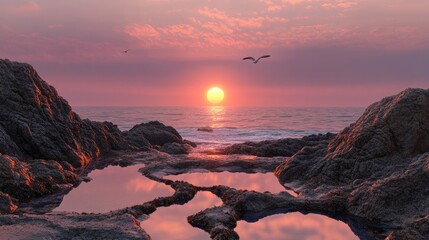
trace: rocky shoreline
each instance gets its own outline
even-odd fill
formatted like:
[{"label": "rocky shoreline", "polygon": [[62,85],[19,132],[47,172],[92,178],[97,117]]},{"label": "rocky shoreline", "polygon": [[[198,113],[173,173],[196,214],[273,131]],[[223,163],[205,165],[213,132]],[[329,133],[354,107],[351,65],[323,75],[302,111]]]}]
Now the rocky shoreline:
[{"label": "rocky shoreline", "polygon": [[[150,239],[149,235],[139,226],[139,219],[154,212],[159,207],[165,207],[175,204],[184,204],[192,199],[198,191],[210,191],[224,201],[222,206],[207,209],[188,217],[189,224],[207,231],[212,239],[239,239],[234,229],[239,220],[255,220],[276,213],[298,212],[323,214],[347,223],[355,234],[362,239],[429,239],[429,90],[409,89],[371,105],[357,121],[337,134],[312,135],[299,139],[285,139],[255,143],[250,142],[232,145],[216,152],[224,155],[220,161],[196,159],[186,155],[196,144],[183,139],[175,129],[158,122],[142,123],[123,133],[110,122],[95,122],[80,118],[58,94],[55,89],[42,80],[30,65],[0,59],[0,235],[2,239],[41,239],[45,238],[68,239]],[[176,190],[173,195],[104,214],[82,214],[50,211],[59,204],[66,193],[83,181],[90,171],[112,165],[127,166],[144,162],[141,173],[151,179],[165,184]],[[295,197],[285,191],[277,194],[238,190],[224,186],[200,187],[185,182],[166,180],[164,176],[203,170],[207,171],[256,172],[275,172],[281,184],[299,194]],[[255,155],[255,158],[242,158],[236,154]]]}]

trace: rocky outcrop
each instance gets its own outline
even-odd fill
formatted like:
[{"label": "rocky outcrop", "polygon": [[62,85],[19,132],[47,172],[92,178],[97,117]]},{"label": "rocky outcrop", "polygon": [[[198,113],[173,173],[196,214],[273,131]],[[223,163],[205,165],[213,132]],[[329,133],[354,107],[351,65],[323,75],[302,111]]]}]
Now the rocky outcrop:
[{"label": "rocky outcrop", "polygon": [[234,144],[225,148],[219,150],[219,154],[238,154],[253,155],[263,157],[267,157],[284,156],[288,157],[293,155],[304,147],[307,146],[314,146],[322,144],[326,146],[331,139],[335,137],[335,134],[329,133],[325,134],[311,135],[301,138],[297,139],[293,138],[289,138],[276,140],[269,140],[258,142],[247,142],[238,144]]},{"label": "rocky outcrop", "polygon": [[99,123],[81,119],[77,114],[73,112],[67,101],[60,97],[55,89],[40,78],[36,71],[29,64],[13,62],[6,60],[0,60],[0,153],[17,157],[22,160],[37,159],[43,159],[70,162],[74,167],[86,166],[93,159],[111,150],[127,149],[131,146],[126,142],[118,128],[109,122]]},{"label": "rocky outcrop", "polygon": [[415,89],[408,89],[397,95],[385,98],[379,102],[372,104],[357,121],[338,134],[327,146],[305,147],[277,168],[275,172],[281,182],[287,185],[307,198],[330,199],[334,196],[342,198],[342,203],[348,213],[370,220],[375,220],[388,223],[394,226],[403,226],[403,229],[391,232],[389,239],[401,239],[408,234],[414,239],[420,239],[429,238],[428,230],[415,231],[417,222],[424,221],[429,215],[429,90]]},{"label": "rocky outcrop", "polygon": [[[117,126],[109,122],[96,122],[80,118],[54,88],[41,79],[34,68],[28,64],[8,61],[0,59],[0,190],[2,194],[0,204],[0,213],[14,211],[13,204],[18,205],[18,201],[26,201],[32,198],[56,192],[71,187],[81,181],[77,173],[92,164],[91,169],[97,160],[114,152],[135,151],[149,150],[152,146],[173,143],[183,144],[183,148],[188,146],[174,128],[166,126],[158,122],[153,122],[137,125],[126,134],[120,131]],[[183,154],[183,149],[169,147],[169,152],[178,151]],[[109,165],[103,162],[103,166]]]},{"label": "rocky outcrop", "polygon": [[164,124],[157,121],[152,121],[147,123],[143,123],[135,126],[127,132],[125,133],[126,139],[130,142],[135,144],[141,147],[150,147],[154,146],[164,152],[172,154],[184,154],[189,153],[191,148],[189,147],[191,142],[183,139],[177,131],[177,130],[170,126],[165,126]]}]

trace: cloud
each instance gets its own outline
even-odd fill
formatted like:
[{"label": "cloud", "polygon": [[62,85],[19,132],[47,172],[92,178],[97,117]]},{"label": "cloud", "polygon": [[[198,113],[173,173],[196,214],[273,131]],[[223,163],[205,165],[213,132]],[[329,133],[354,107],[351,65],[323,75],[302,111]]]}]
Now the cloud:
[{"label": "cloud", "polygon": [[160,37],[160,33],[152,26],[148,24],[142,24],[144,25],[137,24],[133,24],[125,27],[124,31],[129,35],[140,39],[153,38],[158,38]]},{"label": "cloud", "polygon": [[65,26],[62,24],[50,24],[49,26],[48,24],[48,29],[52,29],[53,30],[57,29],[61,29]]},{"label": "cloud", "polygon": [[35,12],[40,10],[40,5],[33,1],[31,1],[18,6],[12,8],[11,11],[15,13],[26,13]]},{"label": "cloud", "polygon": [[229,26],[247,28],[261,28],[265,23],[274,22],[284,23],[289,21],[285,18],[279,17],[257,16],[259,17],[233,17],[228,15],[227,13],[214,8],[203,7],[198,10],[198,13],[203,16],[209,17],[209,18],[217,20]]},{"label": "cloud", "polygon": [[358,4],[357,2],[347,1],[338,1],[334,2],[328,3],[323,3],[322,6],[326,8],[337,8],[348,9],[353,7],[357,5]]},{"label": "cloud", "polygon": [[188,24],[178,24],[176,25],[171,25],[165,28],[160,28],[160,31],[164,33],[165,34],[170,34],[174,35],[176,34],[188,36],[193,34],[195,30],[194,27]]}]

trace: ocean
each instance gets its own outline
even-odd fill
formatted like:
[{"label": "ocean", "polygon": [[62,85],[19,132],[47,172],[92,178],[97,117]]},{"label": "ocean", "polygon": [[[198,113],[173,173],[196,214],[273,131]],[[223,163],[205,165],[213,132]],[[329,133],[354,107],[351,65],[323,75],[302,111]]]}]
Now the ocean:
[{"label": "ocean", "polygon": [[[271,140],[283,138],[297,138],[312,134],[331,132],[335,133],[340,131],[358,119],[363,112],[365,108],[301,108],[279,107],[250,107],[208,106],[206,107],[74,107],[75,111],[83,118],[87,118],[96,121],[110,121],[117,125],[120,130],[128,130],[137,124],[156,120],[174,127],[184,138],[206,147],[217,147],[221,145],[253,141]],[[214,132],[206,132],[196,131],[201,127],[212,127]]]}]

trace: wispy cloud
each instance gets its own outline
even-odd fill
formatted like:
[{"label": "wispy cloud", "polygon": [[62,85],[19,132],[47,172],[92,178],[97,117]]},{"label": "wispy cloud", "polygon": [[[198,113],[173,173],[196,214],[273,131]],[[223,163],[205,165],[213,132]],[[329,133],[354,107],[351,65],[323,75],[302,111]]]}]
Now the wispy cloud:
[{"label": "wispy cloud", "polygon": [[152,38],[156,38],[160,37],[160,33],[152,26],[149,24],[145,24],[139,25],[141,24],[133,24],[125,27],[124,31],[129,35],[140,39]]},{"label": "wispy cloud", "polygon": [[323,3],[322,6],[326,8],[337,8],[348,9],[353,7],[359,4],[357,2],[349,1],[335,1],[337,2],[333,2]]},{"label": "wispy cloud", "polygon": [[13,13],[20,14],[35,12],[39,11],[40,9],[40,8],[39,4],[33,1],[31,1],[11,8],[11,10]]}]

